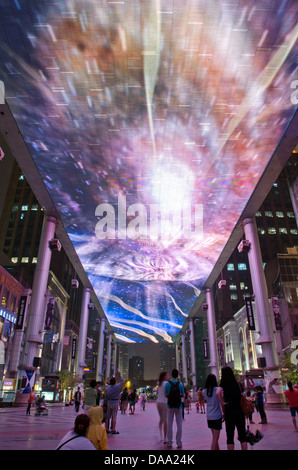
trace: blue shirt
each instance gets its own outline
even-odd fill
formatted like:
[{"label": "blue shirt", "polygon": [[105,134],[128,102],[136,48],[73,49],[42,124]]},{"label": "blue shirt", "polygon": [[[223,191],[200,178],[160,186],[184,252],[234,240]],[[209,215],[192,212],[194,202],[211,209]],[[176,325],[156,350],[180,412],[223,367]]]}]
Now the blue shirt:
[{"label": "blue shirt", "polygon": [[[170,389],[171,385],[170,382],[167,382],[165,386],[165,395],[168,395],[170,393]],[[180,394],[183,395],[184,395],[184,388],[181,382],[179,382],[179,386]],[[172,379],[171,382],[175,383],[179,380],[175,379]],[[180,405],[179,409],[182,409],[182,400]],[[168,408],[172,408],[169,406],[168,404]]]},{"label": "blue shirt", "polygon": [[108,385],[106,388],[105,398],[109,401],[109,400],[113,400],[114,401],[118,400],[121,392],[122,386],[124,382],[124,380],[121,375],[120,378],[119,383],[117,383],[113,385]]}]

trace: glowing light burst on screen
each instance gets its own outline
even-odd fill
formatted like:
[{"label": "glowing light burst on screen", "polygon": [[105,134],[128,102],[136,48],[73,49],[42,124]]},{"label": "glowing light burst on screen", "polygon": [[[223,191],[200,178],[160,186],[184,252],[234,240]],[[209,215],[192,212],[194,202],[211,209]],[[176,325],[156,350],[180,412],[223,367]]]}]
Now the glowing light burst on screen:
[{"label": "glowing light burst on screen", "polygon": [[186,319],[214,266],[295,110],[290,100],[292,82],[295,78],[298,33],[297,4],[294,0],[239,1],[233,5],[221,0],[165,1],[161,0],[113,2],[98,0],[77,0],[13,2],[2,0],[0,8],[0,80],[5,84],[6,98],[33,158],[60,214],[64,225],[119,341],[165,341],[171,343]]}]

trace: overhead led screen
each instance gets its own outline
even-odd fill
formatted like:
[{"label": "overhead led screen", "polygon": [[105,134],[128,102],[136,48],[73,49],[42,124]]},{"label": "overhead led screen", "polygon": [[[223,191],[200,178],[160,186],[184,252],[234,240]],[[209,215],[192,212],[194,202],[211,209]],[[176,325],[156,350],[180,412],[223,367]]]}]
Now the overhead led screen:
[{"label": "overhead led screen", "polygon": [[104,0],[2,0],[0,6],[0,79],[5,87],[5,96],[37,167],[60,214],[63,223],[94,288],[105,313],[119,340],[128,342],[161,341],[171,342],[184,323],[286,128],[296,108],[291,100],[292,84],[297,76],[297,2],[293,0],[239,0],[235,1],[203,0],[110,1]]}]

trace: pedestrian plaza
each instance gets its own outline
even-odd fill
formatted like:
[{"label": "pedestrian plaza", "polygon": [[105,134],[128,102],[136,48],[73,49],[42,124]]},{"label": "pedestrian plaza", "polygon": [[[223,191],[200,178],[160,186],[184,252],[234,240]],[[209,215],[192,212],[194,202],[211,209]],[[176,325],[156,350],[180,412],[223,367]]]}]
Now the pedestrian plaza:
[{"label": "pedestrian plaza", "polygon": [[[119,412],[117,418],[117,429],[120,433],[116,435],[108,435],[109,450],[120,456],[123,451],[127,456],[127,451],[134,451],[154,452],[154,455],[167,451],[173,454],[194,451],[195,454],[201,451],[209,451],[211,441],[211,433],[207,426],[206,414],[197,413],[193,403],[189,414],[185,412],[185,418],[183,422],[183,442],[182,449],[177,450],[175,439],[176,428],[174,423],[173,433],[174,437],[173,447],[169,449],[160,441],[158,426],[158,414],[156,404],[152,402],[146,404],[145,412],[137,405],[135,415],[123,414]],[[51,405],[48,416],[35,416],[35,409],[33,408],[30,416],[26,416],[25,408],[0,408],[0,451],[53,451],[65,433],[73,427],[76,414],[74,406]],[[254,425],[250,425],[250,429],[254,432],[258,429],[262,432],[263,436],[262,440],[253,446],[248,445],[249,451],[293,451],[298,450],[298,433],[294,431],[289,409],[272,409],[268,407],[266,411],[269,423],[265,425],[258,424],[260,420],[257,412],[253,414]],[[220,450],[226,451],[225,425],[224,424],[219,438]],[[240,445],[237,441],[236,434],[235,451],[240,450]],[[111,455],[108,450],[106,455]],[[84,410],[80,409],[79,413]]]}]

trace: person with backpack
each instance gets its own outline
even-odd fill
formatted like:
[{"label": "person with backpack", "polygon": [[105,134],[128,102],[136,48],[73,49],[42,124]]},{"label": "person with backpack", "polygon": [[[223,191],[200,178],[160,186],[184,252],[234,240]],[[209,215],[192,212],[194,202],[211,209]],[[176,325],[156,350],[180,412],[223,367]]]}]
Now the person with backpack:
[{"label": "person with backpack", "polygon": [[173,368],[171,375],[172,379],[167,382],[165,388],[165,395],[168,401],[168,416],[167,439],[168,439],[167,446],[172,448],[173,432],[173,422],[175,417],[177,426],[176,439],[177,447],[180,448],[182,447],[182,421],[183,423],[182,414],[182,399],[184,396],[184,389],[182,383],[178,379],[178,370]]}]

